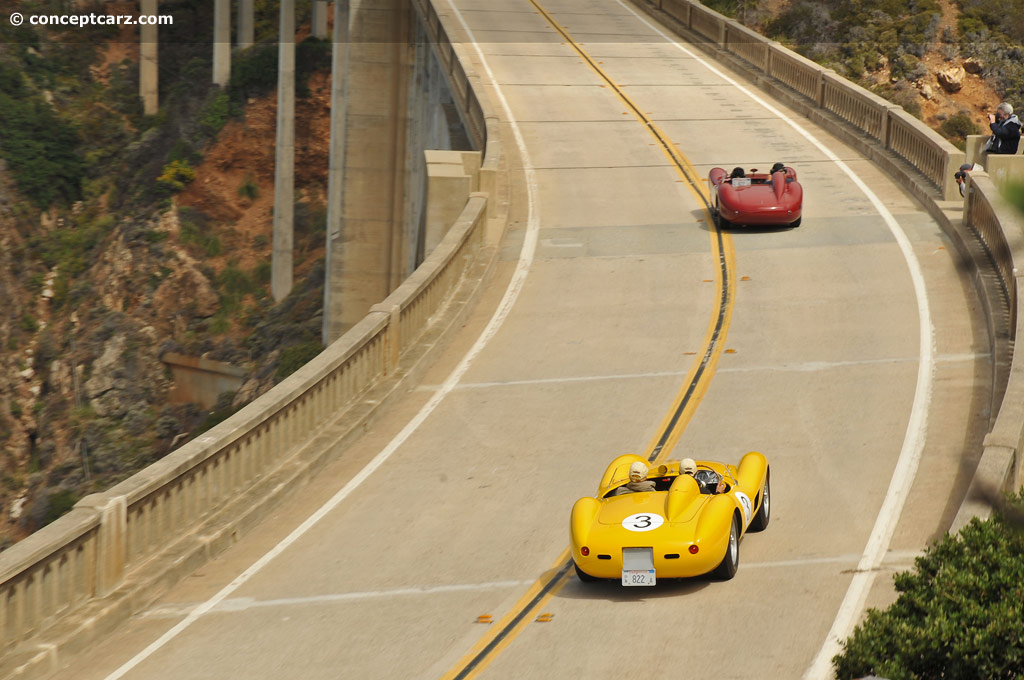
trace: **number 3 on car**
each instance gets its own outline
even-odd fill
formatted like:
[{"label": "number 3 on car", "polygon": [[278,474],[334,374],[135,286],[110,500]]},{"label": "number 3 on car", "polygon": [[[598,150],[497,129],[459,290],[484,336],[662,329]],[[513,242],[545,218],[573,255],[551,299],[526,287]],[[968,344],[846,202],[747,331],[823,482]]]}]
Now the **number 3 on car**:
[{"label": "number 3 on car", "polygon": [[[648,463],[637,455],[619,456],[606,470],[596,496],[578,499],[572,510],[570,526],[572,557],[580,580],[621,579],[622,586],[654,586],[659,578],[680,578],[711,574],[722,580],[732,579],[739,565],[739,543],[748,530],[760,531],[767,527],[771,505],[770,470],[766,457],[759,453],[751,452],[744,455],[737,466],[711,461],[696,461],[697,472],[692,475],[681,473],[679,461],[669,461],[649,470],[647,481],[654,482],[654,491],[628,492],[629,468],[635,462]],[[724,483],[720,493],[718,482]]]}]

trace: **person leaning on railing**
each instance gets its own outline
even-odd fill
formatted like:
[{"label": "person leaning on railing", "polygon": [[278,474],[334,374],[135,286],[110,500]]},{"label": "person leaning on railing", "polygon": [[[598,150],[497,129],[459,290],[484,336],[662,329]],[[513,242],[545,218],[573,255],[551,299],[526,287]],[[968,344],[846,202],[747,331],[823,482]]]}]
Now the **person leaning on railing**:
[{"label": "person leaning on railing", "polygon": [[1013,114],[1012,106],[1008,102],[1003,102],[998,105],[995,114],[988,114],[989,126],[993,134],[985,148],[988,153],[1001,154],[1016,154],[1021,134],[1021,123],[1017,116]]}]

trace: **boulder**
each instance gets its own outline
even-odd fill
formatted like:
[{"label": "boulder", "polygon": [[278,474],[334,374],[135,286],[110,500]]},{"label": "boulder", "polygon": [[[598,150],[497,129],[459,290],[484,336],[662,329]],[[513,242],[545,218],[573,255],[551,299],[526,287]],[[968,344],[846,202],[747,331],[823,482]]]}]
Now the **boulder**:
[{"label": "boulder", "polygon": [[937,79],[944,90],[949,93],[954,93],[961,90],[966,73],[964,67],[959,65],[955,65],[939,70],[936,75]]},{"label": "boulder", "polygon": [[964,70],[968,73],[975,74],[979,74],[982,72],[984,65],[978,58],[969,58],[964,60],[962,65]]},{"label": "boulder", "polygon": [[158,319],[172,319],[188,308],[198,317],[205,318],[213,316],[218,310],[220,305],[219,297],[208,279],[196,267],[186,264],[159,286],[153,295],[153,306]]}]

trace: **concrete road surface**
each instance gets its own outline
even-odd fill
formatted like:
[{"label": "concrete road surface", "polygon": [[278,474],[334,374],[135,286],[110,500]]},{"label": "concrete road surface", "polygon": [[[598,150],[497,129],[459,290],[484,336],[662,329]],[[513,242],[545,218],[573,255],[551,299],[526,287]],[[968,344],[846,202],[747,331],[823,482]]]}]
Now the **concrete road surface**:
[{"label": "concrete road surface", "polygon": [[[474,315],[420,385],[392,408],[355,447],[253,534],[192,576],[58,675],[61,679],[102,680],[118,670],[131,680],[403,678],[478,677],[489,678],[801,678],[819,653],[852,583],[863,591],[855,612],[893,600],[891,576],[948,527],[966,487],[971,461],[986,427],[989,362],[979,306],[948,240],[920,205],[861,155],[775,101],[768,110],[706,64],[708,57],[691,45],[681,51],[617,0],[543,0],[542,6],[594,62],[594,67],[526,0],[438,0],[453,33],[477,40],[487,67],[468,45],[502,119],[504,148],[515,154],[517,133],[524,147],[501,265]],[[701,203],[641,119],[624,105],[622,92],[674,143],[703,179],[712,166],[767,168],[776,160],[795,166],[805,190],[805,216],[799,229],[734,229],[721,241],[732,256],[727,333],[718,339],[716,363],[671,456],[737,461],[749,449],[763,452],[771,463],[774,498],[771,526],[741,542],[739,574],[728,583],[700,579],[637,590],[567,579],[467,673],[465,659],[537,583],[545,583],[567,546],[569,509],[578,497],[593,494],[607,462],[621,453],[647,450],[708,347],[709,329],[721,309],[716,237]],[[312,528],[206,614],[164,641],[159,638],[278,544],[390,443],[460,363],[496,310],[532,231],[537,243],[529,273],[507,318],[453,390],[386,462]],[[907,492],[873,580],[853,577],[907,448],[920,452],[920,465],[893,493]],[[843,169],[844,164],[878,197],[876,206]],[[155,640],[150,655],[123,666]]]}]

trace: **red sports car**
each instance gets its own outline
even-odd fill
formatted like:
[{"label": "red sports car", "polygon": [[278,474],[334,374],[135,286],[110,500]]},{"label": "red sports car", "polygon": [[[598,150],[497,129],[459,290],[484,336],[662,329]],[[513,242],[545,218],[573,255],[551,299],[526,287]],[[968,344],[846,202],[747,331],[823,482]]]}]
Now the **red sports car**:
[{"label": "red sports car", "polygon": [[751,169],[748,173],[738,166],[730,173],[721,168],[712,168],[708,177],[717,225],[721,228],[737,225],[748,225],[757,226],[770,225],[796,227],[800,225],[802,208],[802,187],[796,180],[796,170],[781,163],[775,163],[768,173],[757,173],[757,169]]}]

